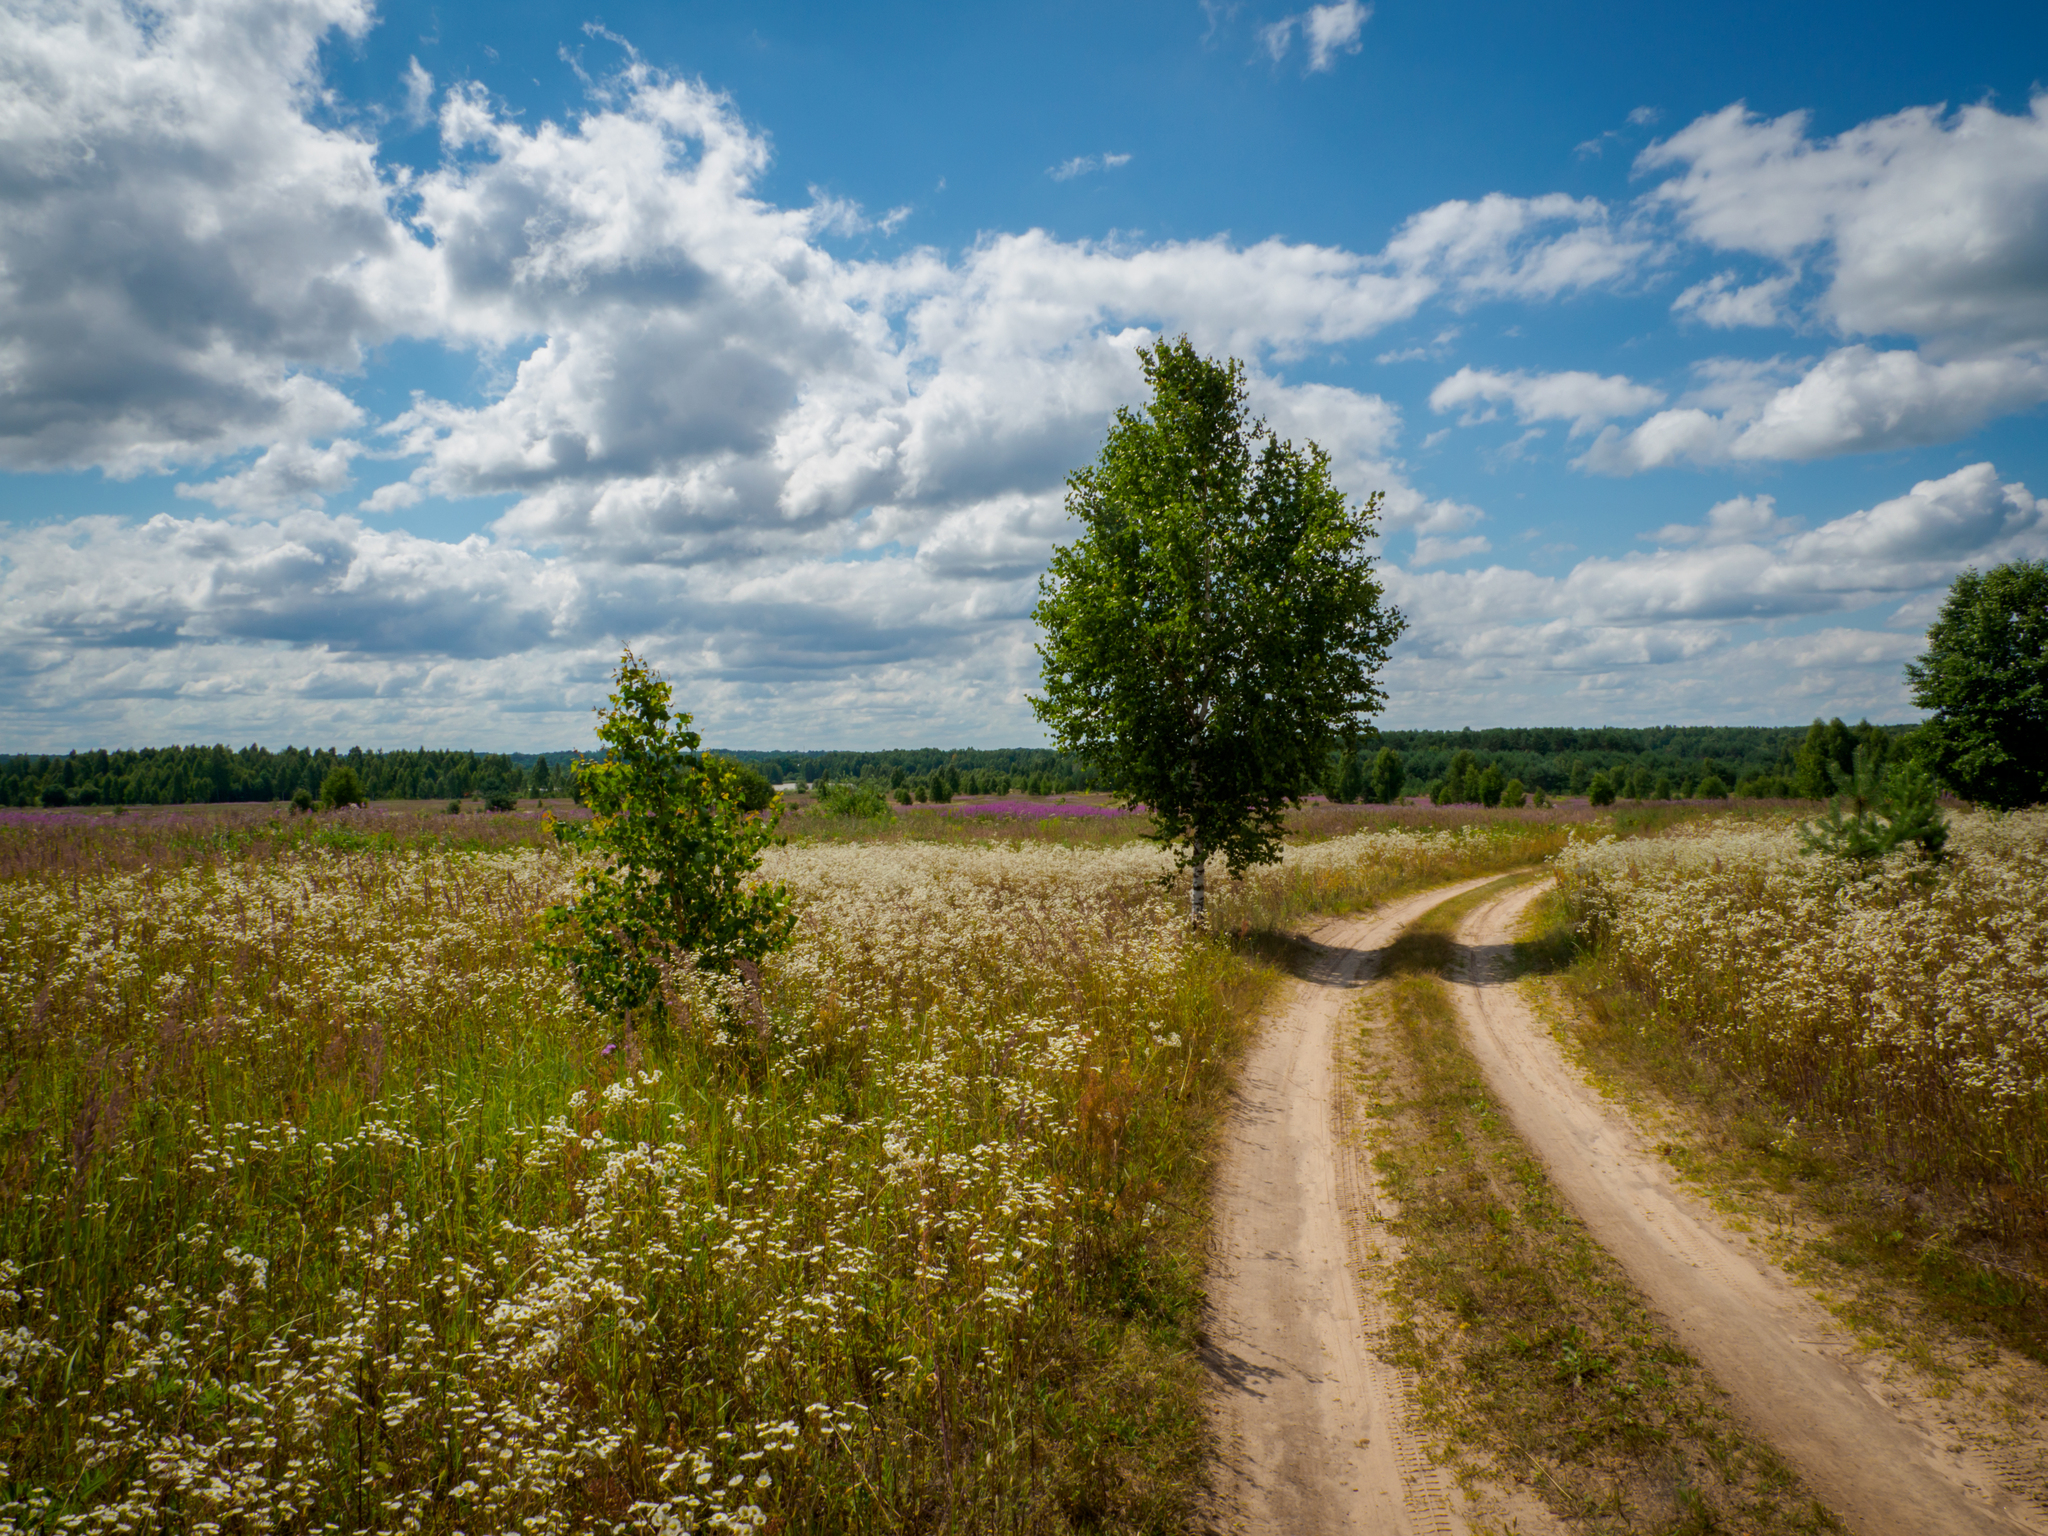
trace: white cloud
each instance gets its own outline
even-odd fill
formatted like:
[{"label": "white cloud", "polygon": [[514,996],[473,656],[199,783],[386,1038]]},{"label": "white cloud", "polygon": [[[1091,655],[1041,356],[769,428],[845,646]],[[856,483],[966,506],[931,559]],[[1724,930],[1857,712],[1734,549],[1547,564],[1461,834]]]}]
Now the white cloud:
[{"label": "white cloud", "polygon": [[1064,181],[1096,171],[1116,169],[1128,163],[1132,157],[1129,153],[1105,153],[1101,154],[1075,157],[1047,170],[1047,174],[1056,181]]},{"label": "white cloud", "polygon": [[1794,264],[1819,251],[1827,283],[1816,304],[1821,318],[1846,336],[1916,335],[1943,357],[2048,344],[2048,95],[2036,95],[2026,113],[2008,114],[1983,104],[1948,113],[1937,107],[1915,108],[1859,125],[1831,139],[1809,140],[1806,113],[1761,120],[1738,104],[1704,117],[1642,152],[1639,169],[1682,168],[1651,191],[1651,201],[1671,211],[1687,234],[1717,249],[1750,253]]},{"label": "white cloud", "polygon": [[1411,569],[1468,558],[1492,550],[1491,542],[1485,535],[1474,535],[1452,539],[1424,535],[1417,538],[1413,554],[1408,564]]},{"label": "white cloud", "polygon": [[404,78],[406,97],[404,115],[407,122],[416,127],[423,126],[432,120],[431,100],[434,87],[434,77],[421,66],[417,58],[411,57]]},{"label": "white cloud", "polygon": [[1672,303],[1672,312],[1718,328],[1782,326],[1791,320],[1786,301],[1796,277],[1787,273],[1742,287],[1736,274],[1725,272],[1684,289]]},{"label": "white cloud", "polygon": [[1751,541],[1794,530],[1799,526],[1796,520],[1779,518],[1775,511],[1775,499],[1768,495],[1734,497],[1710,507],[1705,525],[1671,524],[1659,529],[1647,537],[1663,545],[1716,544]]},{"label": "white cloud", "polygon": [[367,346],[424,320],[432,283],[432,256],[391,216],[374,144],[345,129],[314,126],[304,110],[317,90],[317,43],[330,30],[359,38],[371,22],[362,0],[229,0],[134,9],[109,0],[0,13],[0,314],[0,469],[99,466],[118,476],[208,459],[289,436],[349,431],[361,414],[340,390],[311,371],[355,368]]},{"label": "white cloud", "polygon": [[1332,70],[1339,54],[1360,52],[1362,29],[1371,16],[1373,7],[1354,0],[1339,0],[1335,3],[1315,6],[1304,12],[1291,14],[1260,29],[1259,40],[1275,63],[1285,60],[1298,32],[1308,53],[1305,68],[1309,74]]},{"label": "white cloud", "polygon": [[1465,407],[1467,422],[1491,418],[1492,411],[1477,411],[1474,406],[1510,405],[1519,421],[1571,420],[1570,436],[1590,434],[1613,417],[1636,415],[1664,402],[1664,392],[1621,376],[1602,376],[1582,371],[1536,374],[1475,369],[1468,365],[1438,384],[1429,397],[1431,408],[1439,414]]},{"label": "white cloud", "polygon": [[1762,396],[1755,391],[1756,373],[1729,375],[1741,385],[1719,416],[1692,403],[1659,413],[1627,433],[1609,425],[1576,464],[1601,473],[1623,475],[1685,462],[1704,465],[1756,460],[1805,460],[1951,441],[1998,417],[2048,402],[2048,358],[2012,354],[1931,364],[1914,350],[1879,351],[1857,344],[1830,352],[1795,382]]}]

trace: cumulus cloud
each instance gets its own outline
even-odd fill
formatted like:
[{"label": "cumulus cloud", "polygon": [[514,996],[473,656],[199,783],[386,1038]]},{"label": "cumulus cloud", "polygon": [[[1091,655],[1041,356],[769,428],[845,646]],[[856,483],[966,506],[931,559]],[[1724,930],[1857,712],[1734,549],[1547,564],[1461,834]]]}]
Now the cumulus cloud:
[{"label": "cumulus cloud", "polygon": [[8,8],[0,25],[0,381],[0,468],[100,467],[119,476],[352,429],[361,412],[317,371],[355,368],[367,346],[419,323],[433,287],[431,254],[392,217],[374,144],[350,131],[309,122],[304,106],[317,89],[317,44],[329,31],[359,38],[372,18],[361,0],[230,0],[136,9],[105,0],[58,8]]},{"label": "cumulus cloud", "polygon": [[[1599,717],[1617,722],[1689,718],[1787,719],[1821,707],[1895,718],[1907,708],[1898,664],[1916,654],[1933,599],[1962,568],[2048,554],[2048,503],[1983,463],[1913,485],[1907,493],[1805,530],[1764,496],[1729,499],[1711,508],[1702,524],[1673,525],[1654,536],[1667,547],[1624,557],[1589,557],[1556,578],[1498,566],[1455,572],[1421,570],[1419,561],[1389,570],[1389,592],[1414,621],[1390,669],[1390,684],[1426,693],[1458,718],[1527,716],[1526,700],[1547,695],[1582,719],[1589,699],[1605,700]],[[1902,624],[1875,630],[1834,625],[1783,634],[1776,630],[1872,606],[1898,604]]]},{"label": "cumulus cloud", "polygon": [[1297,34],[1302,40],[1307,54],[1305,69],[1309,74],[1332,70],[1339,54],[1360,52],[1362,30],[1372,14],[1372,7],[1355,0],[1339,0],[1335,3],[1315,6],[1303,12],[1288,15],[1260,29],[1259,40],[1275,63],[1283,61],[1291,51]]},{"label": "cumulus cloud", "polygon": [[1624,475],[1685,462],[1702,465],[1761,460],[1803,460],[1951,441],[2001,416],[2048,402],[2048,356],[2008,355],[1929,363],[1919,352],[1854,346],[1834,350],[1790,384],[1760,398],[1748,387],[1735,391],[1737,401],[1716,414],[1697,403],[1657,413],[1632,431],[1607,426],[1577,464],[1600,473]]},{"label": "cumulus cloud", "polygon": [[1724,272],[1683,289],[1671,306],[1673,313],[1718,328],[1783,326],[1792,318],[1786,301],[1795,279],[1790,273],[1743,286],[1735,273]]},{"label": "cumulus cloud", "polygon": [[1589,434],[1614,417],[1636,415],[1664,402],[1664,392],[1621,376],[1602,376],[1582,371],[1536,374],[1475,369],[1468,365],[1438,384],[1428,398],[1432,409],[1440,414],[1463,407],[1467,423],[1492,417],[1495,405],[1510,405],[1519,421],[1570,420],[1572,437]]},{"label": "cumulus cloud", "polygon": [[1820,318],[1847,336],[1919,336],[1941,357],[2048,343],[2048,95],[2036,94],[2027,112],[2008,115],[1985,103],[1955,111],[1921,106],[1861,124],[1831,139],[1811,140],[1805,112],[1764,120],[1737,104],[1700,119],[1641,152],[1637,167],[1648,172],[1678,169],[1648,194],[1652,203],[1672,213],[1686,234],[1718,250],[1750,253],[1792,264],[1820,252],[1826,281],[1816,304]]}]

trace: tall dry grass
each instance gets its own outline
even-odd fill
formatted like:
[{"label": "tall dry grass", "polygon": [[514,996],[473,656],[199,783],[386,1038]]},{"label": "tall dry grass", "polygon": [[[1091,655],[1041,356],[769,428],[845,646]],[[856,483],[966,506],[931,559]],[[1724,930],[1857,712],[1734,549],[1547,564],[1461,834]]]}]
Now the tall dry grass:
[{"label": "tall dry grass", "polygon": [[2048,812],[1955,816],[1947,860],[1933,865],[1902,852],[1871,872],[1803,852],[1793,827],[1705,829],[1654,840],[1573,845],[1556,859],[1560,885],[1582,932],[1621,979],[1735,1072],[1760,1082],[1801,1113],[1854,1136],[1903,1174],[1991,1187],[2016,1216],[2048,1217]]}]

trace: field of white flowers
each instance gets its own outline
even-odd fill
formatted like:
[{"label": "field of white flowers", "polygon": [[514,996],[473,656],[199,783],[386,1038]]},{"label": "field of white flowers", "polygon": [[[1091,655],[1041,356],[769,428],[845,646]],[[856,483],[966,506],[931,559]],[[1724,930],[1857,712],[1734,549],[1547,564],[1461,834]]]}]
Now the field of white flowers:
[{"label": "field of white flowers", "polygon": [[1951,1179],[1996,1192],[2014,1212],[2048,1216],[2048,811],[1955,816],[1945,860],[1929,864],[1908,850],[1867,869],[1803,851],[1795,828],[1705,828],[1656,839],[1575,844],[1556,859],[1560,884],[1578,922],[1631,986],[1735,1071],[1761,1081],[1798,1111],[1859,1139],[1902,1175]]},{"label": "field of white flowers", "polygon": [[[1159,1528],[1180,1518],[1201,1452],[1192,1340],[1199,1304],[1204,1140],[1239,1033],[1271,974],[1187,931],[1153,848],[827,842],[775,851],[764,874],[789,881],[804,915],[797,940],[750,993],[677,980],[668,1024],[636,1035],[588,1012],[532,951],[538,910],[565,894],[576,855],[566,848],[337,850],[309,844],[97,874],[15,853],[0,905],[0,1531],[599,1531]],[[1513,839],[1396,833],[1313,844],[1277,880],[1359,892],[1520,861]]]}]

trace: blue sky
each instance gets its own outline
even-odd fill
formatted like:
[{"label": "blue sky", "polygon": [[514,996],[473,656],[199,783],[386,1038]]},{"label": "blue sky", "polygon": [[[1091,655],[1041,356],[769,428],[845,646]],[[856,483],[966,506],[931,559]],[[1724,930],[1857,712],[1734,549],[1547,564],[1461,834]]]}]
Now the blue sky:
[{"label": "blue sky", "polygon": [[58,9],[0,3],[0,365],[0,747],[26,750],[210,739],[536,747],[579,743],[621,643],[649,654],[714,741],[755,746],[1032,742],[1032,589],[1065,524],[1059,485],[1140,391],[1135,346],[1174,331],[1247,360],[1257,405],[1284,434],[1323,443],[1353,494],[1383,490],[1386,582],[1412,624],[1390,667],[1388,724],[1782,722],[1835,713],[1910,719],[1899,671],[1958,569],[2047,553],[2048,25],[2033,7],[1335,5],[367,7],[358,0],[229,0],[140,11],[92,1]]}]

